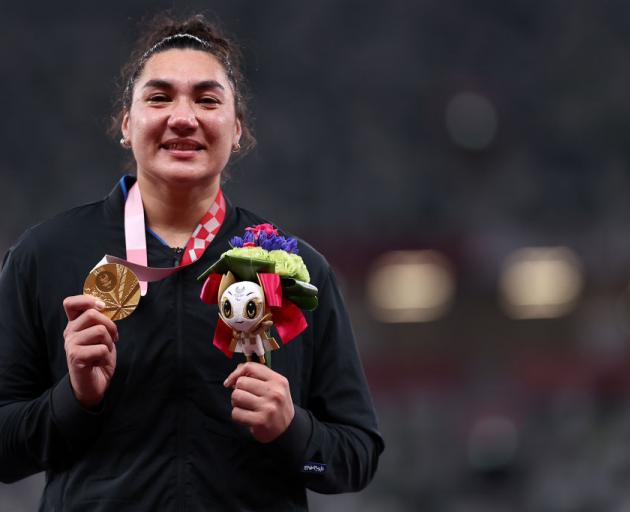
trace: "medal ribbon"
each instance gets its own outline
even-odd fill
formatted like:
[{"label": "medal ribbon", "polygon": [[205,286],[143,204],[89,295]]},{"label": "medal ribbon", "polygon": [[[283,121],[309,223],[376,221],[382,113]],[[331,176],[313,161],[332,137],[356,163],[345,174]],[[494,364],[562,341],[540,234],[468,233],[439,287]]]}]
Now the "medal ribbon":
[{"label": "medal ribbon", "polygon": [[160,268],[148,267],[148,258],[146,242],[146,235],[143,206],[137,181],[130,189],[125,205],[124,224],[127,260],[106,254],[104,259],[109,263],[118,263],[124,265],[133,271],[140,281],[141,295],[146,295],[149,282],[161,280],[193,263],[199,259],[216,236],[225,218],[226,212],[226,203],[220,188],[217,196],[208,211],[203,217],[185,247],[180,265],[175,267]]}]

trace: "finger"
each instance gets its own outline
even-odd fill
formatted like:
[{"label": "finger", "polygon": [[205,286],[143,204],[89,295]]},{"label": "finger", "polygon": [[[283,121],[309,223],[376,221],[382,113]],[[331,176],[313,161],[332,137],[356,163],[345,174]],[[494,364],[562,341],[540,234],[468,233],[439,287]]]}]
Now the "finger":
[{"label": "finger", "polygon": [[259,363],[253,362],[248,362],[240,365],[236,370],[236,374],[234,378],[234,382],[235,381],[242,376],[247,376],[255,378],[261,380],[269,380],[273,378],[278,374],[269,368],[265,365]]},{"label": "finger", "polygon": [[92,308],[99,310],[105,309],[105,303],[95,297],[87,295],[77,295],[75,296],[66,297],[63,302],[63,306],[67,317],[69,321],[72,321],[85,311]]},{"label": "finger", "polygon": [[238,389],[233,391],[231,398],[231,402],[232,406],[238,408],[253,411],[259,410],[263,404],[263,400],[260,397],[246,391]]},{"label": "finger", "polygon": [[232,409],[232,419],[236,422],[243,425],[251,427],[256,427],[260,426],[264,423],[263,419],[263,415],[259,412],[241,408],[240,407],[236,407]]},{"label": "finger", "polygon": [[240,363],[225,380],[224,383],[224,387],[233,387],[236,380],[242,373],[242,369],[244,365],[243,363]]},{"label": "finger", "polygon": [[104,366],[111,363],[110,360],[110,353],[105,345],[87,345],[85,346],[76,346],[72,351],[68,353],[68,366],[76,368],[85,368],[97,366]]},{"label": "finger", "polygon": [[81,314],[75,319],[69,322],[66,330],[69,332],[79,332],[92,326],[101,325],[105,327],[114,341],[118,341],[118,332],[116,324],[109,318],[100,312],[94,309],[88,309]]},{"label": "finger", "polygon": [[108,330],[102,325],[95,325],[78,332],[74,332],[66,339],[66,351],[70,350],[72,347],[77,346],[104,345],[110,353],[114,348],[114,342]]},{"label": "finger", "polygon": [[276,379],[269,381],[264,381],[245,376],[238,377],[235,387],[235,392],[239,390],[246,392],[259,398],[265,403],[283,407],[292,400],[288,382],[284,377],[278,374]]},{"label": "finger", "polygon": [[243,375],[243,376],[238,377],[234,385],[234,390],[242,390],[252,394],[259,397],[265,396],[269,394],[272,386],[269,381],[265,381],[255,378]]},{"label": "finger", "polygon": [[262,380],[268,380],[273,378],[277,373],[265,365],[257,362],[248,362],[243,365],[242,375],[253,377]]}]

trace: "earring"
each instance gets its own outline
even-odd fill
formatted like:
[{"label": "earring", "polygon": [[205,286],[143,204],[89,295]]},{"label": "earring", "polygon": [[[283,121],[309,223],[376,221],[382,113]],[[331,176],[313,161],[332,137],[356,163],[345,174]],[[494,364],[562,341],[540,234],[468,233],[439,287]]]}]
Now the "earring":
[{"label": "earring", "polygon": [[121,147],[123,147],[125,149],[129,149],[131,148],[131,144],[129,140],[123,137],[119,140]]},{"label": "earring", "polygon": [[235,153],[239,152],[241,148],[240,144],[241,143],[237,142],[232,146],[232,152]]}]

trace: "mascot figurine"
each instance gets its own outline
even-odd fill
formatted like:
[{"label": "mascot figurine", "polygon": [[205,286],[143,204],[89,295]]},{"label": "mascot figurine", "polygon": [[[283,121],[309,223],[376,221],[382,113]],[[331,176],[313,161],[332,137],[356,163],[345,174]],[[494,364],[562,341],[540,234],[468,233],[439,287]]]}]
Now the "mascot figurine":
[{"label": "mascot figurine", "polygon": [[273,326],[272,315],[265,307],[266,302],[263,290],[260,285],[250,281],[236,282],[232,273],[228,272],[223,280],[222,286],[228,285],[225,290],[219,289],[219,317],[226,325],[232,329],[232,337],[229,347],[230,352],[244,352],[247,361],[251,361],[251,357],[254,352],[257,356],[260,363],[265,364],[265,353],[280,347],[273,337],[269,337],[269,329]]},{"label": "mascot figurine", "polygon": [[249,362],[255,353],[260,363],[270,365],[269,353],[281,347],[270,332],[273,327],[284,345],[301,333],[308,326],[302,310],[314,310],[317,306],[317,288],[309,283],[310,277],[302,259],[298,254],[297,241],[293,238],[284,238],[270,223],[247,228],[243,237],[235,237],[229,242],[232,248],[224,253],[221,258],[202,274],[199,279],[205,279],[201,294],[202,302],[219,305],[219,318],[212,343],[230,358],[234,352],[242,352]]}]

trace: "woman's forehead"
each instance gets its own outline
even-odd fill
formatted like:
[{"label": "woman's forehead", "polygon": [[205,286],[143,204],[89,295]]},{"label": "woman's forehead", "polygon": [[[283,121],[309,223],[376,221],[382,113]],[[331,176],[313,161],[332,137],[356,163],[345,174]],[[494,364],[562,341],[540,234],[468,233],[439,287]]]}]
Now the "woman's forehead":
[{"label": "woman's forehead", "polygon": [[226,72],[223,66],[215,56],[207,52],[194,49],[170,49],[153,55],[147,60],[137,82],[141,86],[148,81],[157,79],[172,82],[193,82],[209,80],[215,80],[227,84],[228,80]]}]

